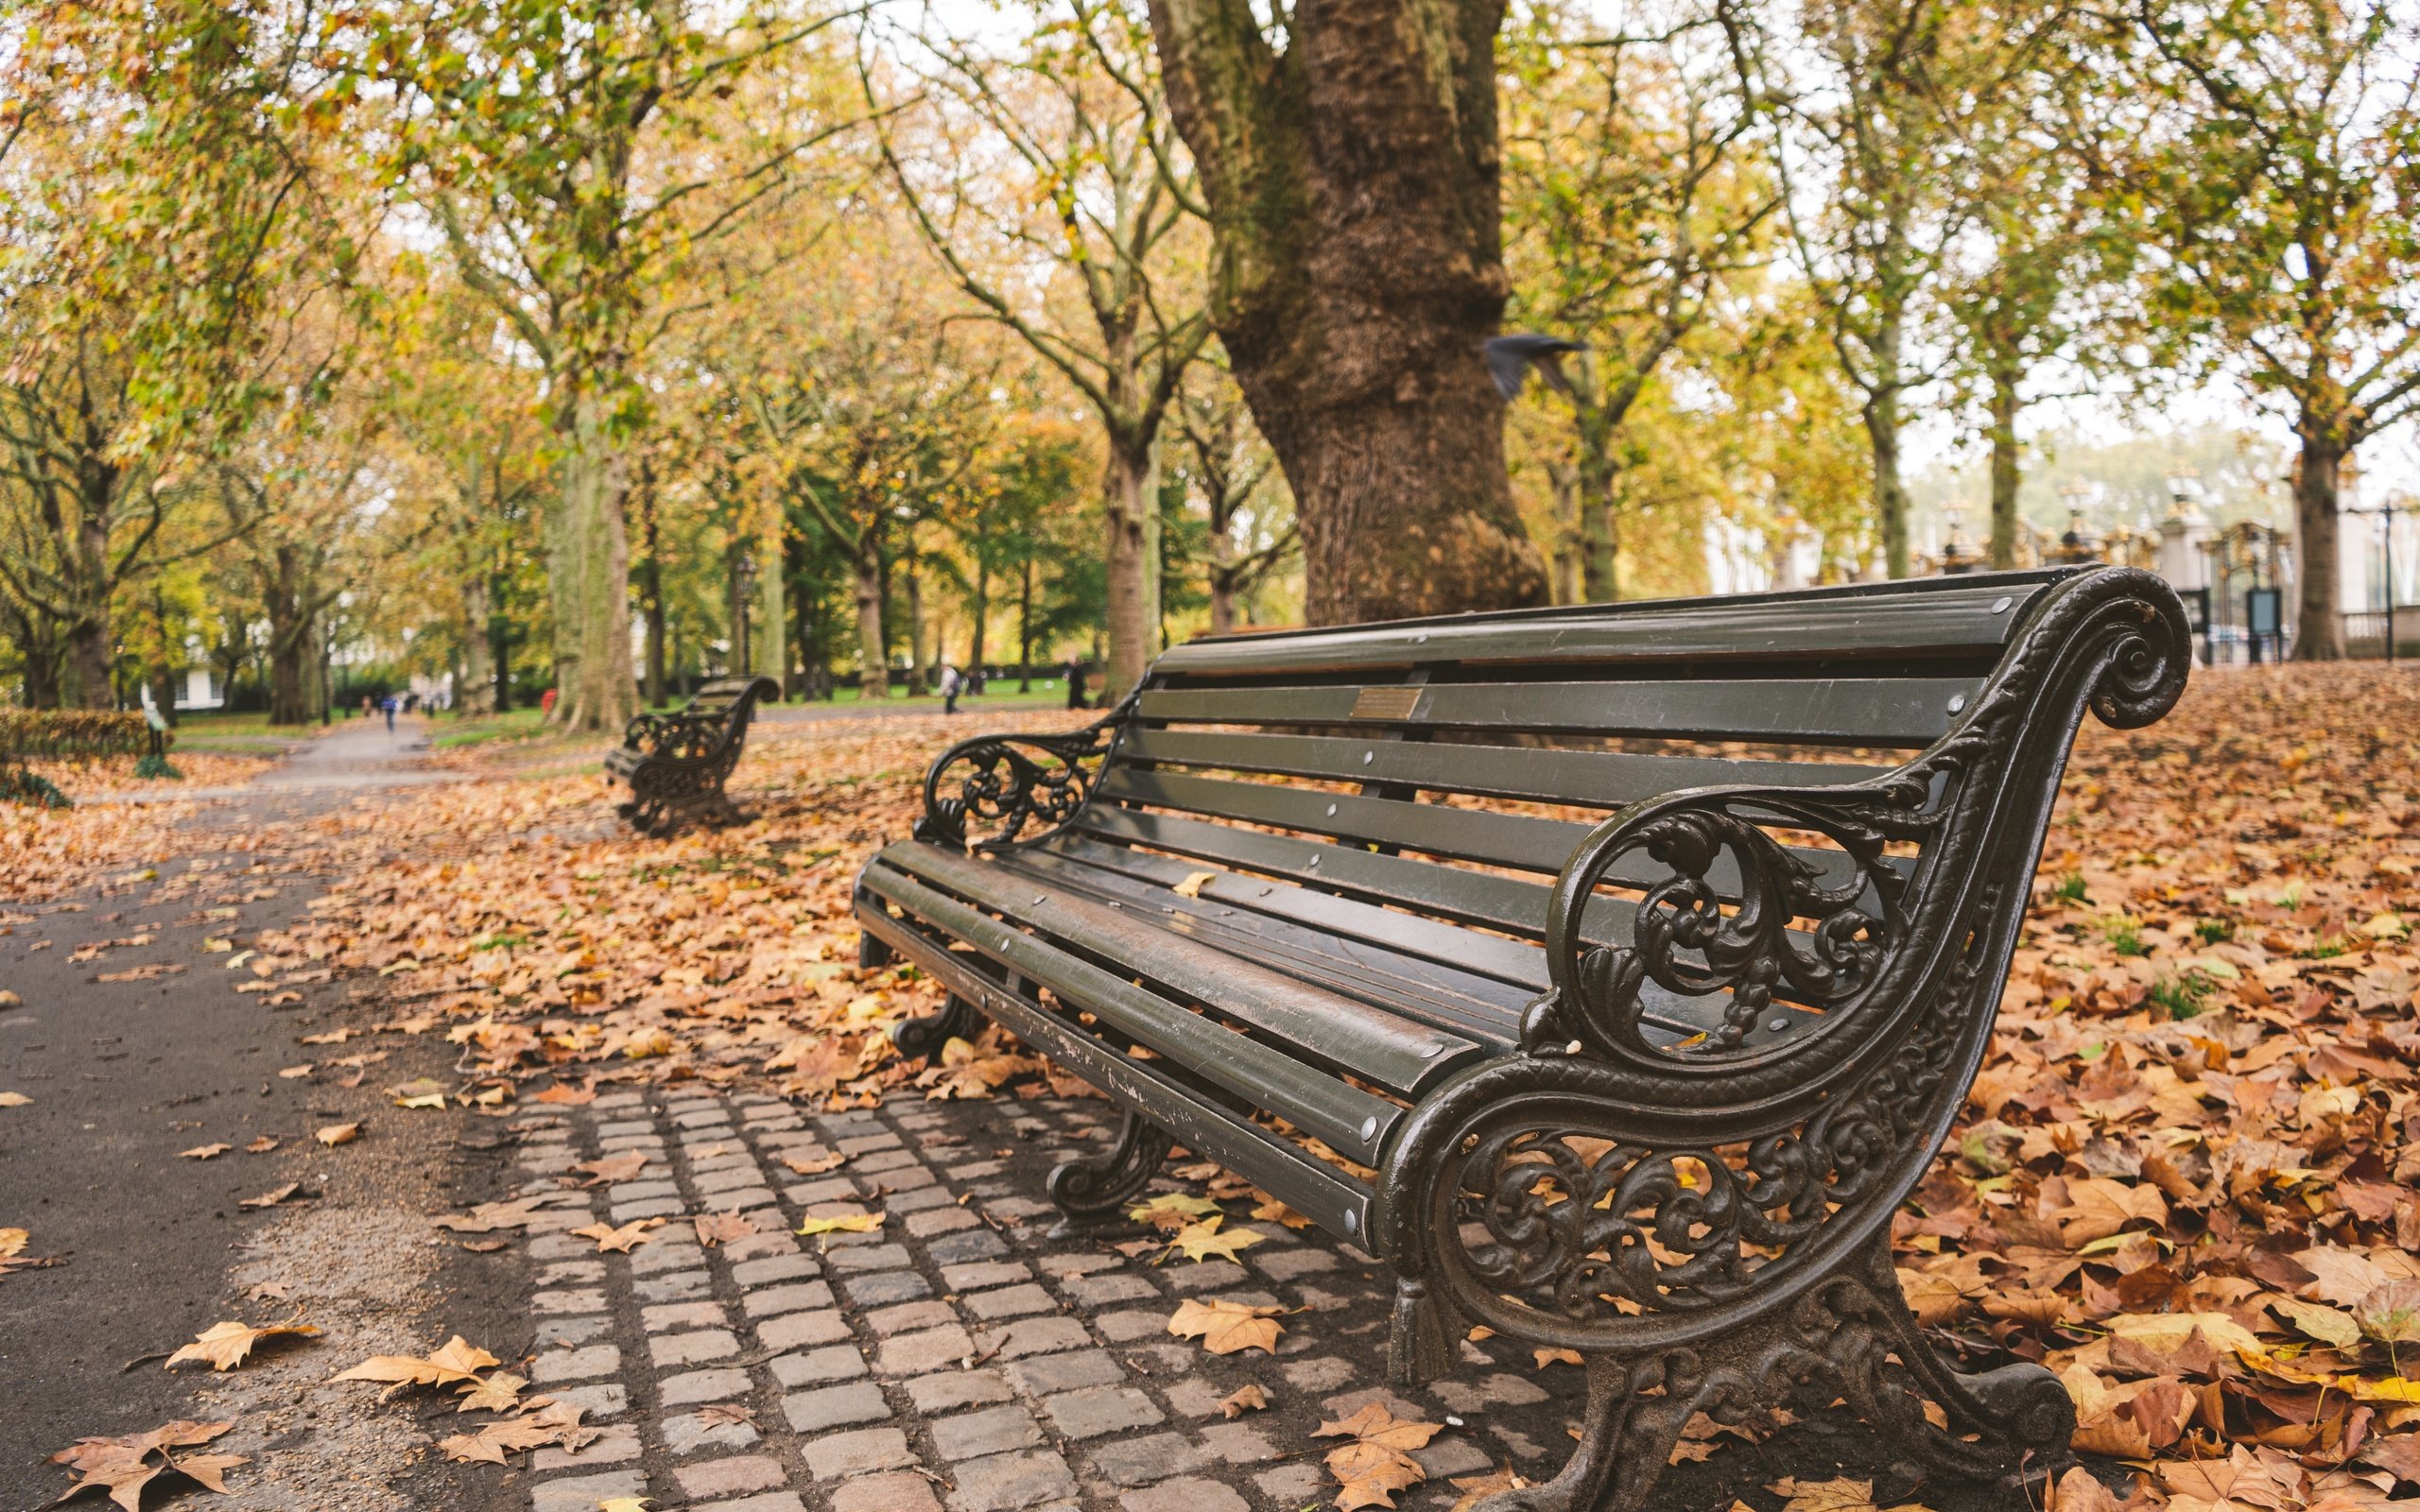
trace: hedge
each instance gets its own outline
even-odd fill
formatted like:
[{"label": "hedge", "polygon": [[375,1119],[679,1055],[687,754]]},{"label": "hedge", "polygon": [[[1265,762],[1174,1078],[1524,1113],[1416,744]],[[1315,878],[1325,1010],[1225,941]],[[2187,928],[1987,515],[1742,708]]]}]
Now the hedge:
[{"label": "hedge", "polygon": [[148,725],[142,712],[91,711],[40,711],[0,708],[0,761],[49,758],[95,757],[142,754],[148,748]]}]

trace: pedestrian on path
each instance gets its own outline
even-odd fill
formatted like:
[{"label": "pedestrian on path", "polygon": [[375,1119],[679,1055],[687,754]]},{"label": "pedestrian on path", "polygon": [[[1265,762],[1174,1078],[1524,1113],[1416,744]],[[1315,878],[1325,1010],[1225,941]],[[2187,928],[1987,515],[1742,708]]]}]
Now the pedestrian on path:
[{"label": "pedestrian on path", "polygon": [[399,700],[390,693],[382,701],[381,705],[385,718],[387,731],[391,739],[395,731],[395,725]]},{"label": "pedestrian on path", "polygon": [[963,686],[963,679],[959,670],[945,658],[940,671],[940,690],[943,698],[945,713],[954,714],[958,698]]}]

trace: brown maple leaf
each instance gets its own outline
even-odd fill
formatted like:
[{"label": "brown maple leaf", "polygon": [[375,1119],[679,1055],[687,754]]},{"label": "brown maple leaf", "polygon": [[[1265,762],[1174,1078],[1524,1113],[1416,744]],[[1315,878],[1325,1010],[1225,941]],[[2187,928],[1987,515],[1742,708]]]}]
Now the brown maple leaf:
[{"label": "brown maple leaf", "polygon": [[169,1356],[165,1366],[170,1368],[188,1360],[204,1361],[216,1372],[230,1371],[239,1366],[261,1341],[280,1337],[317,1337],[322,1331],[316,1326],[301,1323],[298,1316],[283,1324],[255,1327],[233,1321],[221,1321],[198,1335],[195,1342],[180,1348]]},{"label": "brown maple leaf", "polygon": [[1254,1307],[1219,1300],[1184,1299],[1171,1316],[1167,1331],[1180,1338],[1201,1337],[1205,1349],[1216,1354],[1230,1354],[1254,1349],[1272,1354],[1284,1327],[1275,1320],[1284,1310],[1276,1307]]},{"label": "brown maple leaf", "polygon": [[574,1235],[596,1240],[599,1251],[630,1252],[639,1245],[652,1241],[652,1229],[663,1227],[666,1221],[662,1218],[642,1218],[617,1228],[601,1222],[568,1231]]}]

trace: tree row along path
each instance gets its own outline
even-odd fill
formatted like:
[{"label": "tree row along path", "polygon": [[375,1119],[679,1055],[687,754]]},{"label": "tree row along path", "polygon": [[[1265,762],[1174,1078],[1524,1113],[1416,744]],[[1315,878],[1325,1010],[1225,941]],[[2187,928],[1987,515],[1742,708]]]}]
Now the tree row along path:
[{"label": "tree row along path", "polygon": [[[1128,1226],[1054,1239],[1041,1177],[1054,1159],[1100,1147],[1107,1107],[994,1030],[922,1067],[890,1050],[888,1026],[938,1005],[928,982],[856,966],[847,885],[870,848],[907,831],[925,764],[971,723],[885,712],[766,727],[730,784],[752,817],[732,830],[645,841],[618,825],[590,741],[423,751],[417,728],[342,727],[245,783],[231,763],[167,803],[0,813],[0,1505],[43,1503],[76,1482],[55,1452],[190,1419],[196,1445],[83,1452],[120,1482],[179,1463],[227,1507],[683,1508],[755,1512],[1002,1512],[1036,1505],[1150,1512],[1377,1505],[1443,1509],[1559,1465],[1582,1384],[1572,1363],[1475,1332],[1455,1377],[1419,1393],[1382,1387],[1383,1295],[1369,1262],[1207,1162],[1178,1160]],[[2083,1423],[2059,1507],[2381,1505],[2417,1486],[2420,1232],[2420,693],[2406,673],[2352,667],[2205,675],[2160,727],[2083,735],[2034,887],[2034,909],[1966,1123],[1897,1227],[1902,1283],[1943,1342],[2044,1361],[2066,1382]],[[1989,1493],[1926,1480],[1823,1402],[1786,1422],[1691,1428],[1666,1501],[1694,1510],[1996,1506]],[[1037,710],[985,720],[1046,730],[1088,716]],[[108,795],[123,778],[97,770],[68,785]]]}]

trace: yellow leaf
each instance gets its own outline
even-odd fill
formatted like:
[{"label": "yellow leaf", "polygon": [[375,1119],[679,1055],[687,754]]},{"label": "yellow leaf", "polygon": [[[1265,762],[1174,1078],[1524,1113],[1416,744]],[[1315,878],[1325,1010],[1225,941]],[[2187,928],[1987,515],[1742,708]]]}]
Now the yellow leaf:
[{"label": "yellow leaf", "polygon": [[839,1232],[865,1233],[876,1231],[884,1222],[885,1214],[862,1211],[837,1215],[805,1217],[796,1232],[802,1236],[810,1236]]},{"label": "yellow leaf", "polygon": [[353,1142],[359,1137],[360,1126],[359,1123],[344,1123],[321,1126],[315,1131],[315,1139],[324,1146],[334,1147]]},{"label": "yellow leaf", "polygon": [[1170,1247],[1198,1263],[1213,1257],[1236,1261],[1241,1249],[1266,1241],[1267,1235],[1247,1228],[1220,1232],[1224,1215],[1218,1214],[1190,1225],[1178,1231],[1170,1242]]},{"label": "yellow leaf", "polygon": [[1196,871],[1189,874],[1172,887],[1172,891],[1180,896],[1198,899],[1203,886],[1216,880],[1217,873],[1208,871]]},{"label": "yellow leaf", "polygon": [[205,1160],[225,1153],[233,1147],[225,1142],[193,1147],[177,1153],[180,1158]]},{"label": "yellow leaf", "polygon": [[419,1095],[399,1097],[394,1100],[395,1106],[408,1109],[444,1109],[448,1104],[443,1092],[432,1092]]},{"label": "yellow leaf", "polygon": [[33,1100],[27,1095],[11,1091],[0,1091],[0,1108],[16,1108],[29,1105]]},{"label": "yellow leaf", "polygon": [[1222,1400],[1219,1404],[1224,1417],[1231,1419],[1241,1416],[1244,1412],[1266,1410],[1270,1404],[1265,1389],[1255,1383],[1248,1383]]},{"label": "yellow leaf", "polygon": [[1170,1231],[1182,1229],[1200,1218],[1221,1211],[1217,1205],[1205,1199],[1184,1193],[1157,1194],[1148,1201],[1129,1210],[1127,1216],[1132,1220]]},{"label": "yellow leaf", "polygon": [[1538,1348],[1533,1349],[1535,1360],[1535,1368],[1542,1370],[1551,1364],[1565,1364],[1575,1366],[1584,1366],[1584,1361],[1578,1351],[1562,1348]]}]

